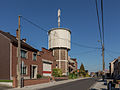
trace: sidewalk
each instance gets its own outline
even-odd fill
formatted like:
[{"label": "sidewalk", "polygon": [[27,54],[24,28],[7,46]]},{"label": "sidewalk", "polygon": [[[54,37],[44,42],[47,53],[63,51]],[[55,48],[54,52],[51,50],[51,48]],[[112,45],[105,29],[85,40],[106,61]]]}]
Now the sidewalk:
[{"label": "sidewalk", "polygon": [[90,89],[91,90],[107,90],[107,85],[106,81],[102,81],[102,79],[98,80]]},{"label": "sidewalk", "polygon": [[66,83],[75,81],[84,79],[88,79],[86,78],[79,78],[77,79],[72,79],[68,80],[58,81],[57,82],[55,81],[47,83],[40,84],[28,86],[26,86],[22,88],[17,88],[7,89],[10,90],[35,90],[45,88],[52,86],[58,85]]}]

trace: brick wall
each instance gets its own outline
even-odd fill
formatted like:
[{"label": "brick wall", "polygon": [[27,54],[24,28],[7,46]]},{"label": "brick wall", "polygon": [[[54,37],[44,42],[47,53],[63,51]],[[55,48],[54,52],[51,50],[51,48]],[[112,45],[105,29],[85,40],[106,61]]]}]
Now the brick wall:
[{"label": "brick wall", "polygon": [[[26,86],[38,84],[46,83],[50,82],[50,78],[42,78],[40,79],[24,79],[24,83],[23,81],[24,85],[25,86]],[[13,88],[16,88],[17,86],[17,77],[13,77]]]},{"label": "brick wall", "polygon": [[[61,57],[60,58],[61,60],[65,60],[66,58],[66,56],[68,61],[68,50],[66,53],[66,49],[54,49],[54,56],[55,60],[59,60],[59,50],[60,52],[61,56],[60,54]],[[66,55],[67,53],[67,56]]]},{"label": "brick wall", "polygon": [[43,78],[39,79],[30,79],[24,80],[24,86],[32,85],[44,83],[47,83],[51,80],[49,78],[41,79]]},{"label": "brick wall", "polygon": [[[27,67],[27,75],[25,75],[23,76],[30,77],[30,65],[37,65],[38,66],[37,71],[38,74],[43,75],[43,71],[42,73],[43,69],[43,64],[42,59],[44,59],[48,60],[53,61],[52,65],[52,69],[55,68],[56,68],[56,62],[53,55],[52,56],[52,52],[44,48],[43,47],[41,52],[40,50],[40,55],[37,56],[37,60],[35,61],[32,60],[32,57],[33,51],[28,50],[27,52],[28,54],[28,58],[27,59],[21,58],[22,61],[24,61],[24,63]],[[17,47],[14,45],[12,45],[12,61],[13,59],[12,64],[12,76],[15,77],[17,76],[17,59],[18,61],[17,54]]]},{"label": "brick wall", "polygon": [[0,79],[9,80],[10,78],[10,41],[7,37],[3,36],[0,32]]},{"label": "brick wall", "polygon": [[[67,68],[66,63],[67,60],[68,60],[68,51],[66,49],[60,48],[62,49],[54,49],[54,54],[55,60],[58,60],[60,60],[58,59],[62,60],[64,61],[62,61],[56,61],[57,67],[62,69],[62,72],[65,73],[66,73]],[[66,61],[65,61],[63,60],[66,60]],[[59,66],[60,64],[60,68]],[[60,56],[60,57],[59,58],[59,56]]]},{"label": "brick wall", "polygon": [[[48,50],[43,48],[41,52],[40,50],[40,54],[37,56],[37,60],[35,61],[32,60],[32,55],[33,51],[28,50],[27,53],[28,51],[28,58],[27,59],[21,58],[22,61],[24,61],[24,63],[27,67],[27,75],[24,75],[24,77],[29,77],[30,78],[30,65],[37,65],[38,66],[37,71],[38,74],[43,75],[43,64],[42,59],[44,59],[48,60],[53,61],[52,65],[52,69],[56,67],[56,61],[54,60],[54,56],[53,56],[51,51]],[[13,54],[12,58],[13,62],[12,60],[12,76],[14,80],[13,81],[13,87],[17,87],[17,59],[18,61],[17,54],[17,47],[14,45],[12,45],[12,56]],[[42,83],[46,83],[49,82],[49,79],[27,79],[25,81],[24,79],[24,84],[25,86],[38,84]]]},{"label": "brick wall", "polygon": [[68,80],[68,77],[54,77],[55,81],[67,80]]},{"label": "brick wall", "polygon": [[[53,55],[53,52],[48,50],[44,48],[42,48],[42,51],[40,53],[41,60],[42,59],[48,60],[53,62],[52,65],[52,69],[55,68],[56,68],[56,61]],[[43,65],[43,61],[42,64]],[[44,66],[42,66],[42,67],[43,67]]]},{"label": "brick wall", "polygon": [[[26,76],[30,76],[30,65],[37,65],[38,66],[37,70],[39,75],[40,73],[42,76],[42,61],[40,56],[37,56],[37,60],[35,61],[32,60],[32,55],[33,51],[27,51],[28,55],[28,58],[27,59],[21,58],[22,61],[24,61],[24,63],[27,67],[27,75],[23,75]],[[15,77],[17,76],[17,59],[18,61],[17,54],[17,48],[14,44],[12,47],[12,76]]]}]

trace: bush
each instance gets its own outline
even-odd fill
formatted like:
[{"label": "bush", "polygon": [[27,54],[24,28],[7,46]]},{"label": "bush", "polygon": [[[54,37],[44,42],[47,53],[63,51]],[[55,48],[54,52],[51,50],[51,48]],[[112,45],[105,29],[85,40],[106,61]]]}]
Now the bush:
[{"label": "bush", "polygon": [[62,75],[62,70],[57,68],[55,69],[53,69],[53,71],[52,75],[55,77],[61,77]]},{"label": "bush", "polygon": [[69,75],[69,79],[76,79],[77,78],[77,74],[73,73],[70,73]]},{"label": "bush", "polygon": [[42,75],[38,74],[37,73],[37,78],[42,78]]}]

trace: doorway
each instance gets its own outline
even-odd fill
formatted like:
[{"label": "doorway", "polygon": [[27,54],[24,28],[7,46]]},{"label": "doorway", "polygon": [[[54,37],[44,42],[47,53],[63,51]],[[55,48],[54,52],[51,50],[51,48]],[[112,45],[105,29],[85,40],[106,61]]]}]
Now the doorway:
[{"label": "doorway", "polygon": [[37,65],[31,65],[31,77],[32,79],[36,79],[37,77]]}]

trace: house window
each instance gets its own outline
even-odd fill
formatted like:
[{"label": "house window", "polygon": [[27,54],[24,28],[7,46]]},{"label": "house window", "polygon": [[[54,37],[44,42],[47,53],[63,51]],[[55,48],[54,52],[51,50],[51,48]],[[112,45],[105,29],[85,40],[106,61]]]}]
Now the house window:
[{"label": "house window", "polygon": [[33,60],[35,60],[36,62],[37,58],[37,53],[35,51],[33,54]]},{"label": "house window", "polygon": [[23,58],[27,58],[27,51],[23,50],[21,50],[21,57]]},{"label": "house window", "polygon": [[21,69],[21,74],[22,74],[26,75],[27,73],[27,67],[25,66],[24,65]]}]

